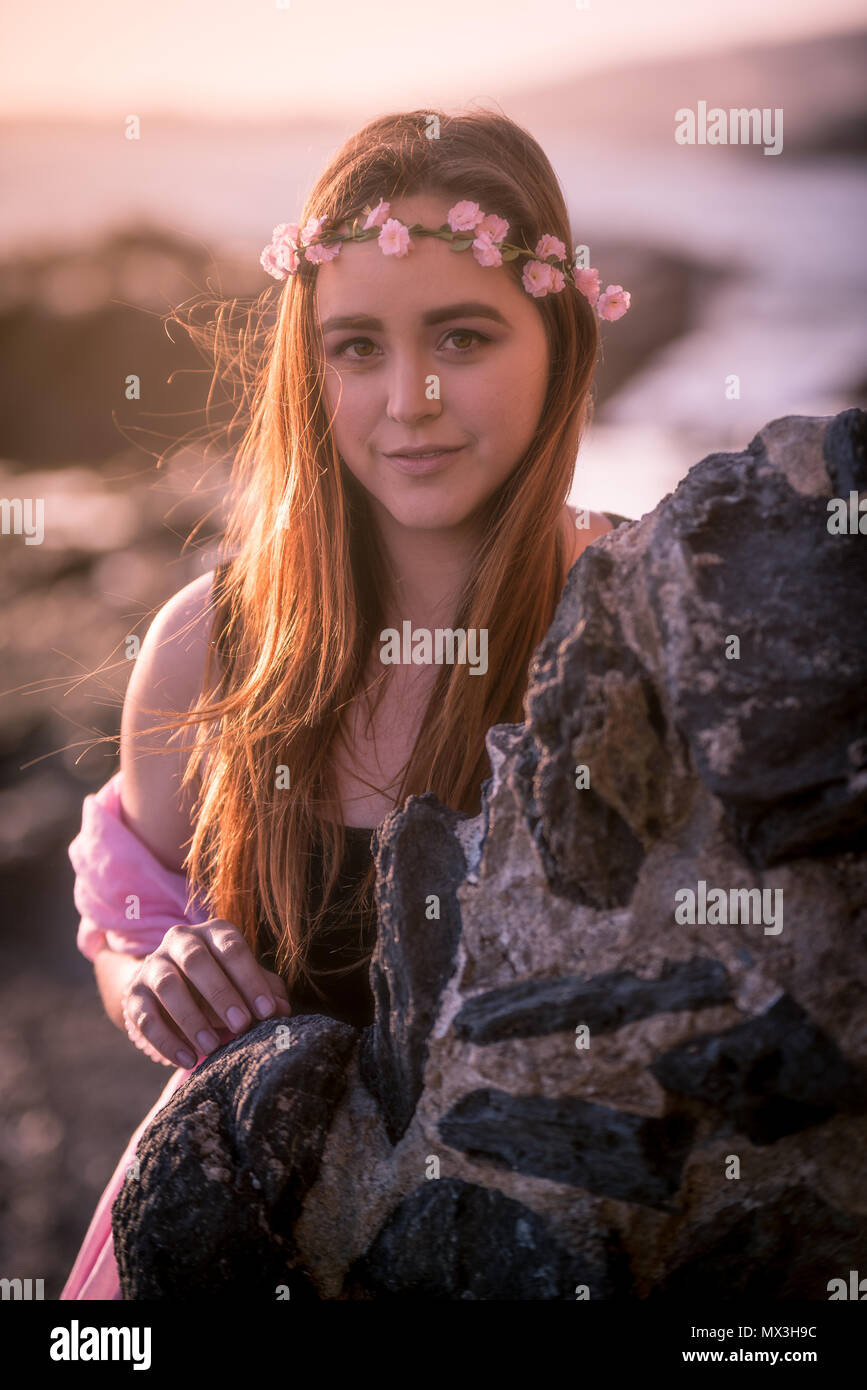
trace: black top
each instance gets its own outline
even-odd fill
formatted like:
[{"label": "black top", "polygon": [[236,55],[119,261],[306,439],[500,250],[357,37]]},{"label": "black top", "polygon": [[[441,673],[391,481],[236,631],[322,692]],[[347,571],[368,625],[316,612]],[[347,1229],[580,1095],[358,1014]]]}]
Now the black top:
[{"label": "black top", "polygon": [[[346,847],[338,878],[323,920],[310,941],[307,966],[325,997],[320,997],[309,986],[296,984],[290,991],[290,1003],[295,1014],[321,1013],[361,1028],[374,1021],[374,1001],[369,982],[369,958],[376,944],[378,923],[375,906],[366,912],[352,911],[350,897],[363,880],[372,861],[372,828],[346,826]],[[308,905],[311,915],[320,909],[324,887],[320,845],[317,839],[312,850]],[[348,966],[354,967],[339,975],[324,975],[320,972]],[[273,965],[263,961],[270,970]]]}]

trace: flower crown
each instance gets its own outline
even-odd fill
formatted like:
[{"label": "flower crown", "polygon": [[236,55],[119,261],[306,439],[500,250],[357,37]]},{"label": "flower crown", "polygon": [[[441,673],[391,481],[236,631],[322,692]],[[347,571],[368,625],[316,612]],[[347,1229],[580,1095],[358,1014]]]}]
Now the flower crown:
[{"label": "flower crown", "polygon": [[265,271],[280,281],[296,273],[302,260],[315,265],[335,259],[344,241],[365,241],[376,238],[383,254],[403,258],[411,249],[410,235],[433,236],[450,242],[450,249],[457,252],[472,248],[474,257],[481,266],[498,266],[521,255],[532,257],[523,268],[522,283],[526,292],[536,298],[561,291],[569,280],[589,301],[601,319],[613,321],[622,317],[630,308],[631,294],[619,285],[609,284],[604,292],[600,292],[599,272],[594,268],[577,268],[574,257],[567,259],[565,243],[551,234],[542,235],[533,250],[508,243],[505,239],[510,224],[495,214],[484,214],[476,202],[460,201],[448,209],[447,222],[434,230],[417,223],[409,226],[389,216],[390,203],[380,199],[375,208],[365,206],[366,219],[361,227],[359,218],[354,219],[349,233],[324,232],[327,217],[311,217],[303,227],[287,222],[274,227],[271,242],[261,251],[260,262]]}]

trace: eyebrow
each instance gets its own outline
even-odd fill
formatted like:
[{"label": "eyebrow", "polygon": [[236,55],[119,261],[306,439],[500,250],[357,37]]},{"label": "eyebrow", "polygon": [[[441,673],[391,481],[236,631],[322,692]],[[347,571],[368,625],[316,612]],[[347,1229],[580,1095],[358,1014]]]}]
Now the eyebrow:
[{"label": "eyebrow", "polygon": [[[509,322],[495,307],[480,301],[463,301],[431,310],[424,314],[422,320],[425,325],[433,325],[457,317],[478,317],[487,318],[506,326],[510,326]],[[346,316],[332,316],[321,323],[322,332],[326,333],[335,329],[366,328],[375,331],[382,331],[385,325],[381,319],[366,315],[350,315]]]}]

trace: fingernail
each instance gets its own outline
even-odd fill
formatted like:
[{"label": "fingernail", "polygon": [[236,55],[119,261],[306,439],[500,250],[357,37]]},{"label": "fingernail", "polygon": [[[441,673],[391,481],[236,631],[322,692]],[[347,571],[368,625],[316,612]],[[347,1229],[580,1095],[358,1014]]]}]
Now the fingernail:
[{"label": "fingernail", "polygon": [[234,1031],[239,1031],[245,1028],[248,1021],[246,1014],[236,1006],[232,1006],[227,1013],[227,1018],[230,1026]]},{"label": "fingernail", "polygon": [[260,1018],[265,1018],[270,1014],[273,1008],[273,1000],[268,996],[263,994],[257,997],[254,1002],[255,1009]]},{"label": "fingernail", "polygon": [[196,1040],[201,1052],[207,1053],[214,1049],[218,1044],[218,1039],[216,1035],[209,1030],[203,1030],[196,1035]]},{"label": "fingernail", "polygon": [[190,1052],[185,1049],[180,1049],[176,1055],[176,1059],[183,1068],[190,1069],[195,1068],[197,1058]]}]

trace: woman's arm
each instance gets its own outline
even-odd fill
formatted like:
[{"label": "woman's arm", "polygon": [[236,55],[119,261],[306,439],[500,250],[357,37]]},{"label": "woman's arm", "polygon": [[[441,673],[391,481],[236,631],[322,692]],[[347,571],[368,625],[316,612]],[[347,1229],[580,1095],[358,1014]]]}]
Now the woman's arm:
[{"label": "woman's arm", "polygon": [[147,734],[148,727],[161,721],[153,709],[189,710],[201,692],[212,617],[213,570],[182,588],[160,609],[147,632],[128,684],[121,721],[120,754],[123,822],[168,871],[182,872],[186,849],[194,829],[192,817],[193,790],[179,786],[194,733],[193,725],[167,734]]},{"label": "woman's arm", "polygon": [[123,1032],[125,1028],[121,1006],[121,1000],[124,989],[137,969],[141,966],[142,958],[114,951],[107,947],[100,950],[93,960],[95,979],[107,1014],[111,1022]]},{"label": "woman's arm", "polygon": [[[208,572],[175,594],[159,611],[150,626],[132,670],[125,697],[121,724],[120,761],[123,778],[122,821],[166,869],[181,873],[184,855],[183,842],[192,832],[189,802],[179,795],[178,780],[183,767],[181,749],[163,734],[144,736],[143,730],[160,719],[147,713],[147,707],[189,708],[200,692],[209,634],[214,571]],[[93,959],[95,979],[109,1019],[122,1031],[125,1027],[121,1005],[124,989],[143,962],[141,957],[104,947]]]},{"label": "woman's arm", "polygon": [[[95,977],[109,1018],[120,1028],[132,1027],[131,1037],[145,1039],[156,1057],[188,1068],[218,1045],[218,1031],[225,1028],[231,1036],[244,1031],[254,1019],[291,1013],[283,981],[260,965],[237,926],[217,918],[192,923],[180,914],[177,924],[167,927],[158,945],[143,957],[105,949],[94,957]],[[194,733],[193,727],[159,733],[149,732],[161,719],[159,710],[189,710],[201,691],[212,623],[213,571],[180,590],[158,613],[146,635],[127,688],[121,727],[121,799],[118,810],[121,820],[150,858],[171,874],[183,875],[185,848],[193,833],[194,790],[180,785]]]}]

